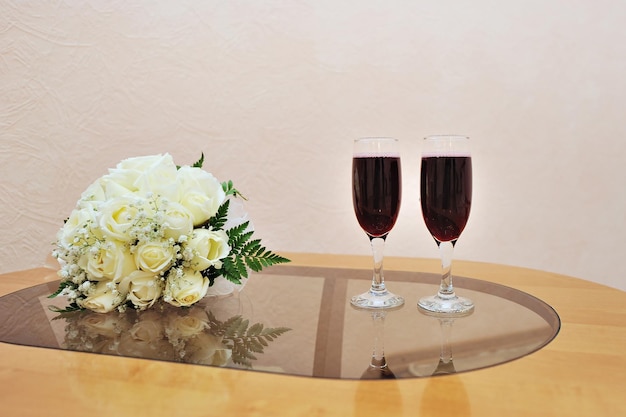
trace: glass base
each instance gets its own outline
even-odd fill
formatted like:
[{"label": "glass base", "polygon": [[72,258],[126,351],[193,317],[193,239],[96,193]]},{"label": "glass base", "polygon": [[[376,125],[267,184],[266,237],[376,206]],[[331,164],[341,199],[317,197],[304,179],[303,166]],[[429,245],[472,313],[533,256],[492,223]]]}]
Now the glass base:
[{"label": "glass base", "polygon": [[357,308],[364,309],[387,309],[398,308],[404,305],[404,298],[387,291],[381,292],[370,291],[351,297],[351,305]]},{"label": "glass base", "polygon": [[474,309],[474,303],[469,299],[456,296],[449,298],[444,298],[437,295],[426,297],[420,299],[417,304],[419,309],[426,314],[437,316],[452,316],[459,317],[468,315],[473,313]]}]

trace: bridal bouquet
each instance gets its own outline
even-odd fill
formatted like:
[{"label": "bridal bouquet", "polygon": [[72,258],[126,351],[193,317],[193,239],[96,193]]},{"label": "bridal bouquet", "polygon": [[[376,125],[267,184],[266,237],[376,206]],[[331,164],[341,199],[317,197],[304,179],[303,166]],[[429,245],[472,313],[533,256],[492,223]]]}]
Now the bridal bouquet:
[{"label": "bridal bouquet", "polygon": [[61,280],[58,290],[49,297],[61,295],[68,298],[70,305],[61,312],[85,309],[103,313],[115,310],[122,311],[129,307],[139,310],[145,310],[161,300],[174,306],[191,306],[207,295],[208,289],[220,280],[237,285],[248,277],[248,270],[257,271],[274,264],[290,261],[266,249],[259,239],[252,239],[253,231],[245,215],[233,220],[230,209],[237,197],[243,198],[230,181],[221,183],[211,174],[202,169],[204,155],[192,166],[177,166],[169,154],[127,158],[93,183],[84,191],[75,208],[58,233],[53,256],[57,258],[61,266],[59,273]]}]

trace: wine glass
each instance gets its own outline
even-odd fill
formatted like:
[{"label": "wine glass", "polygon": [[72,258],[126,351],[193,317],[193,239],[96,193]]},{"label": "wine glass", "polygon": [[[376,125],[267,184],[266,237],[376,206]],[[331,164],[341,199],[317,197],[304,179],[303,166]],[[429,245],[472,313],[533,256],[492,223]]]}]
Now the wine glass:
[{"label": "wine glass", "polygon": [[470,300],[456,295],[452,284],[451,266],[454,247],[467,222],[470,212],[472,193],[472,161],[469,146],[469,138],[464,136],[447,135],[425,137],[421,163],[421,205],[424,221],[439,248],[442,262],[442,276],[439,290],[436,295],[421,298],[418,303],[419,308],[431,312],[453,314],[463,314],[474,310],[474,303]]},{"label": "wine glass", "polygon": [[356,307],[368,309],[400,307],[405,303],[403,298],[388,291],[385,285],[383,271],[383,254],[386,237],[395,224],[399,212],[401,199],[401,167],[398,140],[393,138],[363,138],[355,140],[354,145],[352,169],[353,205],[358,222],[369,238],[373,253],[374,263],[372,283],[369,290],[351,298],[351,304]]}]

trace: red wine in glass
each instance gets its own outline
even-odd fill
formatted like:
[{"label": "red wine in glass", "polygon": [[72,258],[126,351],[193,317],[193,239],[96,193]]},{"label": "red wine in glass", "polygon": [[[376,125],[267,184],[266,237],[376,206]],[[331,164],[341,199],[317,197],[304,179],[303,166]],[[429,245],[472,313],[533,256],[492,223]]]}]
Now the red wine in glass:
[{"label": "red wine in glass", "polygon": [[421,167],[421,201],[423,218],[428,229],[434,238],[440,242],[454,241],[458,239],[468,220],[471,206],[472,188],[472,165],[470,156],[443,156],[437,157],[423,157]]},{"label": "red wine in glass", "polygon": [[470,213],[472,197],[472,163],[469,147],[469,138],[462,136],[448,135],[446,136],[433,136],[425,138],[421,166],[420,192],[422,213],[426,226],[439,247],[442,263],[442,276],[439,290],[436,295],[422,298],[418,301],[418,307],[424,311],[432,313],[453,315],[457,316],[471,314],[475,304],[470,300],[456,295],[452,284],[451,265],[454,246],[466,226]]},{"label": "red wine in glass", "polygon": [[370,309],[397,308],[404,304],[403,298],[388,291],[385,285],[382,266],[385,240],[396,222],[400,208],[401,196],[401,166],[397,140],[393,138],[362,138],[354,141],[352,169],[352,183],[353,205],[358,222],[369,238],[373,253],[374,263],[372,282],[369,291],[351,297],[351,305],[357,308]]},{"label": "red wine in glass", "polygon": [[352,165],[353,175],[353,203],[356,216],[361,228],[371,237],[382,237],[389,233],[393,227],[397,219],[400,207],[401,195],[401,185],[400,174],[401,170],[399,157],[375,156],[354,156]]}]

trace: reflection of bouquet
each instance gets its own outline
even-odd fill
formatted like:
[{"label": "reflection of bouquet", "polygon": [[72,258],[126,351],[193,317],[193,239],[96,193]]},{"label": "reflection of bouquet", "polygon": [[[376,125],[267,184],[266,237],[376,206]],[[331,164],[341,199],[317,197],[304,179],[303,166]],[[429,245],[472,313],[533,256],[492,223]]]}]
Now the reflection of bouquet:
[{"label": "reflection of bouquet", "polygon": [[158,303],[155,307],[147,311],[112,312],[105,314],[83,311],[65,313],[58,317],[66,319],[65,339],[66,349],[124,356],[164,360],[197,364],[218,366],[237,365],[250,368],[257,355],[262,354],[271,341],[291,329],[282,327],[274,328],[265,328],[263,324],[257,323],[249,327],[249,321],[239,316],[234,316],[225,321],[218,320],[211,312],[195,306],[185,309],[177,308],[165,303]]},{"label": "reflection of bouquet", "polygon": [[126,159],[88,187],[58,234],[54,255],[62,265],[59,274],[61,281],[58,291],[50,297],[65,295],[71,303],[65,311],[87,309],[102,313],[117,309],[122,312],[129,306],[141,310],[151,307],[160,299],[174,306],[189,306],[200,300],[217,279],[239,285],[248,275],[248,268],[254,271],[289,260],[264,249],[259,239],[253,239],[249,221],[243,221],[230,227],[229,208],[234,197],[241,196],[230,181],[221,183],[209,173],[201,169],[203,157],[193,166],[176,166],[171,156],[167,154]]}]

